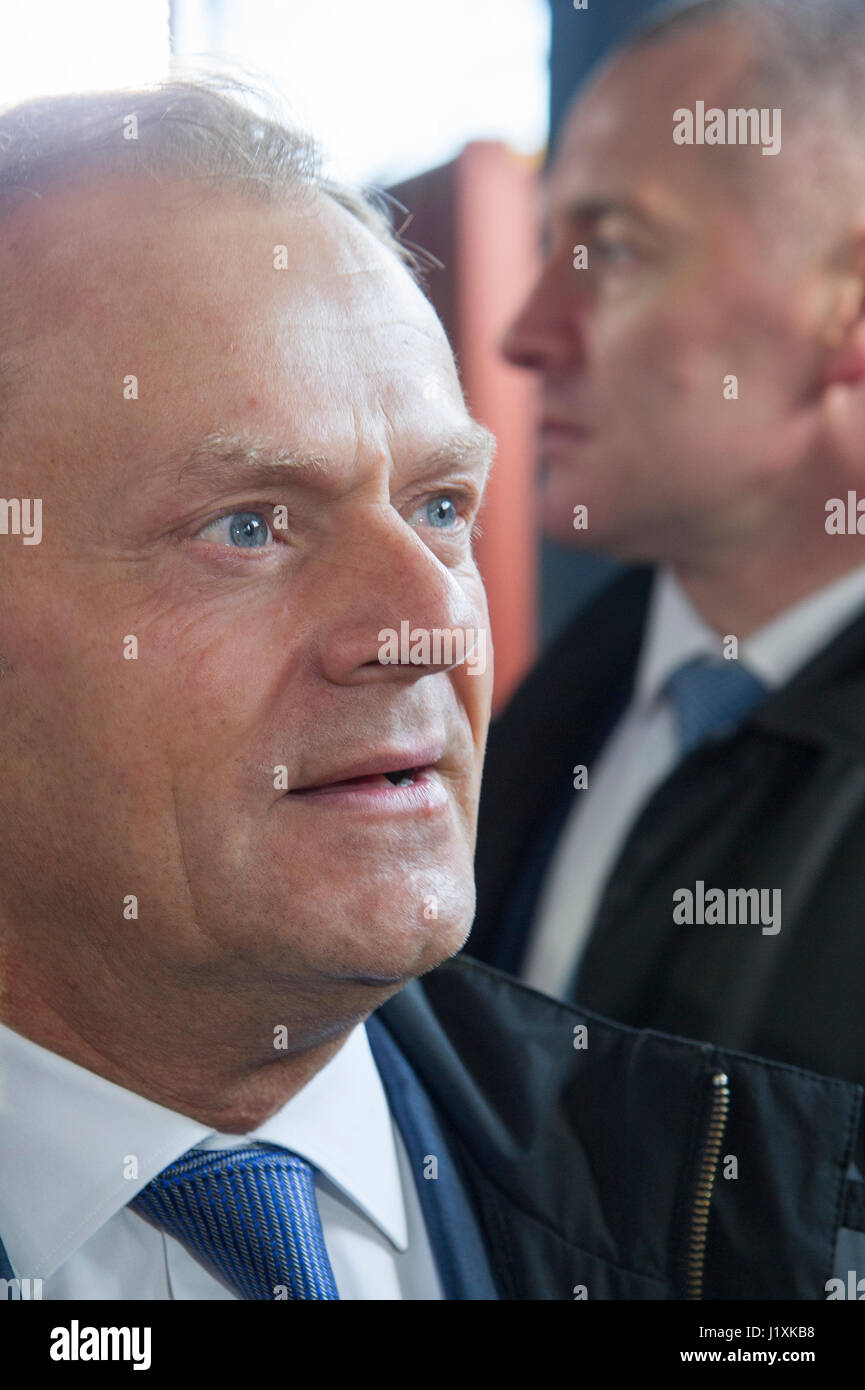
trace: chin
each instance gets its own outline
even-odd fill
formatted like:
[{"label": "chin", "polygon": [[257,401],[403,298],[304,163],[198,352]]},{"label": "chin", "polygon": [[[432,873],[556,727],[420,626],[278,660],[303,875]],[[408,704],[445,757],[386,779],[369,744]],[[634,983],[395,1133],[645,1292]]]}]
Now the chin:
[{"label": "chin", "polygon": [[[593,543],[593,532],[597,519],[594,506],[574,476],[563,473],[548,475],[541,492],[539,502],[539,519],[544,534],[558,544],[568,547],[590,547]],[[588,529],[578,529],[574,528],[574,507],[579,503],[586,505],[588,514]]]},{"label": "chin", "polygon": [[427,923],[430,929],[423,939],[417,961],[412,973],[416,975],[421,975],[443,963],[458,953],[465,946],[473,922],[475,909],[474,894],[470,905],[460,915],[448,915],[447,919]]},{"label": "chin", "polygon": [[395,960],[382,963],[382,973],[395,974],[401,965],[400,977],[404,983],[435,968],[458,953],[464,946],[469,934],[474,913],[455,921],[437,921],[428,923],[429,931],[417,936],[399,963]]},{"label": "chin", "polygon": [[388,912],[383,911],[380,903],[364,907],[361,902],[355,903],[351,921],[344,918],[337,928],[332,918],[329,923],[318,917],[309,922],[305,939],[322,943],[329,937],[331,950],[309,952],[305,966],[320,977],[393,992],[436,967],[459,952],[467,940],[474,914],[474,894],[457,906],[451,902],[440,905],[438,918],[426,920],[394,919],[392,903]]},{"label": "chin", "polygon": [[573,549],[598,549],[602,543],[600,535],[592,525],[592,513],[589,507],[589,529],[575,529],[573,525],[573,507],[561,507],[557,501],[554,506],[544,501],[541,511],[541,527],[545,536],[550,540],[563,547]]},{"label": "chin", "polygon": [[574,528],[573,498],[578,495],[570,488],[566,494],[559,490],[554,493],[545,493],[542,498],[540,513],[542,530],[548,539],[565,548],[590,551],[624,563],[642,563],[646,560],[647,530],[639,519],[623,518],[619,522],[597,501],[593,501],[584,493],[584,504],[587,509],[587,527],[579,529]]}]

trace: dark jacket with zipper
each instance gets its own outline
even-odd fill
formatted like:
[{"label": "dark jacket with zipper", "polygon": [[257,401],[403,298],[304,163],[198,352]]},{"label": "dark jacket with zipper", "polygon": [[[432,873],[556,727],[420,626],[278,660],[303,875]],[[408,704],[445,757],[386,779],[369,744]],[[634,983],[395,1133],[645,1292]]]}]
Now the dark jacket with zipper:
[{"label": "dark jacket with zipper", "polygon": [[[620,1026],[561,1004],[471,960],[457,957],[410,985],[380,1008],[367,1025],[376,1060],[385,1055],[379,1029],[415,1075],[400,1083],[389,1066],[387,1084],[413,1089],[416,1078],[430,1103],[428,1118],[402,1134],[421,1195],[430,1157],[448,1157],[447,1183],[465,1198],[467,1219],[454,1234],[456,1247],[478,1243],[486,1267],[483,1285],[503,1300],[824,1299],[836,1269],[841,1232],[846,1262],[865,1252],[865,1185],[846,1181],[863,1096],[861,1087],[706,1045]],[[0,1243],[0,1278],[15,1279],[14,1272]],[[490,1297],[471,1288],[471,1270],[461,1297]],[[402,1108],[390,1089],[392,1114]]]},{"label": "dark jacket with zipper", "polygon": [[864,1225],[863,1185],[845,1182],[862,1100],[862,1087],[706,1045],[624,1027],[550,999],[489,968],[459,957],[412,984],[376,1014],[427,1091],[474,1211],[500,1298],[514,1300],[825,1299],[841,1226]]},{"label": "dark jacket with zipper", "polygon": [[[700,1039],[858,1082],[865,1082],[865,615],[860,615],[789,683],[767,699],[733,736],[704,744],[687,757],[655,791],[635,822],[607,883],[572,995],[574,1002],[618,1021]],[[505,969],[518,970],[553,847],[574,802],[573,767],[586,764],[590,783],[594,760],[630,698],[645,620],[652,572],[635,569],[618,580],[575,620],[529,677],[491,732],[483,783],[477,854],[478,912],[468,951]],[[781,889],[782,919],[778,935],[763,934],[758,925],[678,925],[673,918],[673,893],[699,881],[709,887]]]}]

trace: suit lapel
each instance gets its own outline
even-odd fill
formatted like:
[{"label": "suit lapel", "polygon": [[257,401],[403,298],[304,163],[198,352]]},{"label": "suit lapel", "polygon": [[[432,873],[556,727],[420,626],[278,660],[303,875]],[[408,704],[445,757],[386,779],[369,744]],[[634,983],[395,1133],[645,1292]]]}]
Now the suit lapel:
[{"label": "suit lapel", "polygon": [[367,1021],[367,1032],[373,1055],[410,1160],[429,1239],[446,1300],[496,1300],[498,1295],[482,1240],[456,1164],[432,1106],[415,1073],[384,1025],[374,1016]]}]

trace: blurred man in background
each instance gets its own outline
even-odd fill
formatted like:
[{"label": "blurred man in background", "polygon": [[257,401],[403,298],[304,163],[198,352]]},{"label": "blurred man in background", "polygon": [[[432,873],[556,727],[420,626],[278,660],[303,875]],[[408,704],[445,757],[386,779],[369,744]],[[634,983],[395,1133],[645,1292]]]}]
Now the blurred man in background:
[{"label": "blurred man in background", "polygon": [[652,1026],[861,1080],[865,1075],[865,857],[865,534],[858,500],[865,492],[865,11],[848,0],[704,0],[667,12],[640,32],[578,98],[564,130],[546,190],[547,255],[539,280],[506,338],[506,356],[543,378],[544,525],[554,537],[597,549],[632,565],[556,642],[493,729],[484,780],[478,854],[479,909],[471,949],[536,986],[636,1026]]}]

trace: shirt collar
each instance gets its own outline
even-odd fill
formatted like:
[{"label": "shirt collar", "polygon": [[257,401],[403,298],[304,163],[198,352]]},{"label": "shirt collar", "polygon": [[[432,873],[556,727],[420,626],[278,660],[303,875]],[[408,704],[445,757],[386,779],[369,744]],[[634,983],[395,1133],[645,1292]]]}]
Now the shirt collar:
[{"label": "shirt collar", "polygon": [[[865,566],[860,566],[796,603],[739,643],[739,661],[771,690],[780,688],[849,623],[865,602]],[[670,570],[663,570],[655,577],[635,682],[635,701],[645,708],[659,696],[671,674],[688,660],[704,656],[719,660],[723,657],[723,637],[705,623]]]},{"label": "shirt collar", "polygon": [[657,574],[653,584],[643,641],[635,679],[635,701],[647,708],[660,694],[673,672],[690,659],[719,654],[719,637],[701,618],[670,571],[664,570]]},{"label": "shirt collar", "polygon": [[334,1057],[283,1108],[246,1136],[223,1136],[192,1119],[158,1105],[46,1049],[0,1023],[0,1127],[3,1155],[3,1182],[0,1191],[0,1235],[17,1276],[48,1278],[161,1170],[197,1144],[212,1148],[258,1141],[285,1145],[309,1160],[366,1213],[399,1251],[407,1248],[407,1222],[391,1116],[363,1025],[356,1027]]}]

